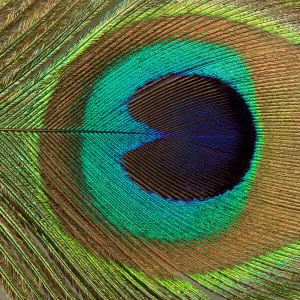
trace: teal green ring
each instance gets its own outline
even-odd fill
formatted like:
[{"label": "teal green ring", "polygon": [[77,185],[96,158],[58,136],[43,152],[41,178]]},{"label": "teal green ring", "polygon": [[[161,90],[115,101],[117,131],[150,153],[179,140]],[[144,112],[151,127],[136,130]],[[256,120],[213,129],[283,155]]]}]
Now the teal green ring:
[{"label": "teal green ring", "polygon": [[[106,134],[82,134],[82,145],[80,154],[82,165],[82,169],[86,184],[90,192],[94,197],[93,203],[105,218],[124,234],[130,233],[140,239],[148,239],[164,241],[206,239],[219,235],[235,224],[245,207],[255,176],[262,152],[263,136],[262,128],[256,102],[254,84],[248,67],[242,55],[223,45],[185,40],[165,41],[149,45],[126,57],[100,75],[98,80],[91,89],[84,111],[84,129],[106,131]],[[253,116],[257,137],[254,154],[251,163],[250,168],[238,185],[223,194],[204,201],[195,201],[187,202],[164,199],[155,194],[149,194],[133,182],[123,168],[121,162],[122,158],[125,153],[146,143],[159,138],[161,133],[136,120],[129,114],[127,104],[129,98],[139,88],[143,87],[147,82],[156,80],[169,74],[197,75],[216,78],[228,84],[240,93],[245,100]],[[120,134],[112,133],[122,131],[135,134]]]}]

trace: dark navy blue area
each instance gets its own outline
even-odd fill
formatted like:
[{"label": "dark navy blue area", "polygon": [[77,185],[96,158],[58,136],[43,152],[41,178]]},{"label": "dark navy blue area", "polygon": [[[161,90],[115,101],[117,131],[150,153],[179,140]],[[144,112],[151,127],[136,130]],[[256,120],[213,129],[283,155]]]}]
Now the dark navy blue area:
[{"label": "dark navy blue area", "polygon": [[[145,89],[130,101],[130,111],[133,117],[160,132],[165,134],[158,139],[145,144],[131,151],[124,156],[125,168],[132,178],[147,191],[151,191],[158,194],[164,198],[170,198],[176,200],[205,200],[231,189],[240,182],[249,169],[255,148],[256,134],[253,118],[247,105],[244,100],[234,89],[218,80],[213,78],[191,76],[187,81],[184,76],[178,84],[162,85],[160,81],[158,86],[153,85],[149,86],[149,90]],[[134,99],[138,99],[136,104]]]}]

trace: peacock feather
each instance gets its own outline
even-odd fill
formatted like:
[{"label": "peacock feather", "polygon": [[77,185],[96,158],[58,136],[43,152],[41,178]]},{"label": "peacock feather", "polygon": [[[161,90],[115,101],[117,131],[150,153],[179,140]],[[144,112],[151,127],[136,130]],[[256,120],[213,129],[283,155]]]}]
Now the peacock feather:
[{"label": "peacock feather", "polygon": [[300,163],[300,36],[299,32],[300,4],[298,0],[126,0],[2,0],[0,4],[1,33],[0,168],[0,254],[0,275],[2,286],[10,299],[216,299],[300,299],[299,229]]}]

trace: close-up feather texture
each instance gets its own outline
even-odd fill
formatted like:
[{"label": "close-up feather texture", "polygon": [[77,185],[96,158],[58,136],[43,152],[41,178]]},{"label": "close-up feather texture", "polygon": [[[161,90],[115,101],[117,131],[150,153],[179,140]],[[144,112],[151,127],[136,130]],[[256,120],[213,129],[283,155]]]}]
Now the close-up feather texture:
[{"label": "close-up feather texture", "polygon": [[0,90],[0,275],[1,299],[202,299],[300,299],[300,21],[300,0],[0,0]]}]

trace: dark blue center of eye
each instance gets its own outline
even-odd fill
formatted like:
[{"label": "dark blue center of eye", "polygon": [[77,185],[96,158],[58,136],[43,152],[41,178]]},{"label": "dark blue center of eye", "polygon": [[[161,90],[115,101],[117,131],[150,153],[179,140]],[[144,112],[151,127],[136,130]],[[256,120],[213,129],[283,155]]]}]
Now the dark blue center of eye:
[{"label": "dark blue center of eye", "polygon": [[160,132],[164,133],[161,138],[143,145],[129,152],[123,157],[124,167],[134,181],[146,191],[158,194],[162,197],[177,200],[204,200],[221,194],[231,189],[240,182],[250,167],[251,159],[255,150],[256,133],[252,115],[245,101],[233,88],[217,79],[197,76],[186,76],[170,75],[160,80],[148,83],[145,87],[134,94],[129,102],[129,112],[137,120],[144,123]]}]

